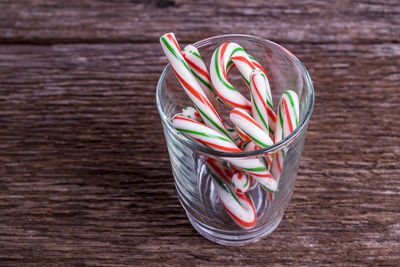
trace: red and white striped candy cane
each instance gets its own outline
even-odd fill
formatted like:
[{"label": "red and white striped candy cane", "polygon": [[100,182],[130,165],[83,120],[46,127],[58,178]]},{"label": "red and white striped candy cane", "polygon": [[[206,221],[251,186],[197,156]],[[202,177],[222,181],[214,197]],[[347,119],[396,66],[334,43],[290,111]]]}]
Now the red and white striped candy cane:
[{"label": "red and white striped candy cane", "polygon": [[217,151],[234,153],[238,153],[242,152],[232,141],[218,132],[212,129],[206,125],[202,123],[186,117],[180,114],[176,114],[172,120],[173,127],[180,132],[192,139],[200,143]]},{"label": "red and white striped candy cane", "polygon": [[195,108],[199,111],[200,115],[205,123],[228,138],[231,139],[228,131],[223,122],[194,76],[188,64],[184,58],[173,33],[169,33],[164,35],[159,39],[164,52],[168,59],[179,81],[187,94],[193,103]]},{"label": "red and white striped candy cane", "polygon": [[231,189],[221,180],[217,178],[213,177],[213,181],[217,191],[217,193],[225,209],[230,216],[237,225],[245,229],[251,229],[256,225],[257,219],[255,208],[253,202],[250,197],[245,194],[237,194]]},{"label": "red and white striped candy cane", "polygon": [[[278,109],[278,119],[274,136],[274,142],[276,143],[280,141],[292,133],[299,124],[299,102],[297,94],[293,90],[288,90],[282,95]],[[274,158],[272,165],[272,172],[275,178],[279,179],[282,171],[284,156],[284,151],[282,150],[277,152]]]},{"label": "red and white striped candy cane", "polygon": [[[255,58],[250,55],[248,55],[255,68],[252,71],[257,70],[262,73],[264,84],[258,84],[258,91],[260,91],[261,96],[258,96],[261,102],[262,99],[265,106],[266,114],[264,114],[266,122],[268,124],[268,130],[271,136],[273,136],[274,131],[277,117],[274,110],[272,96],[269,83],[265,69],[262,66]],[[257,96],[253,90],[251,90],[251,77],[246,77],[242,75],[242,77],[246,84],[256,98]],[[227,75],[235,66],[234,62],[231,60],[227,64],[226,71]],[[256,111],[254,108],[254,100],[252,99],[252,110],[253,116]],[[261,126],[262,122],[257,120]],[[266,131],[267,127],[263,127]],[[262,103],[258,103],[259,105]]]},{"label": "red and white striped candy cane", "polygon": [[282,96],[280,103],[281,110],[281,114],[279,114],[279,118],[280,122],[283,126],[283,138],[287,137],[289,134],[293,132],[296,127],[298,127],[299,121],[299,102],[297,94],[293,91],[291,90],[287,90]]},{"label": "red and white striped candy cane", "polygon": [[213,87],[211,83],[210,76],[205,64],[198,50],[195,46],[191,45],[187,45],[182,51],[182,53],[193,73],[193,74],[198,81],[203,90],[206,94],[212,103],[215,98],[216,94]]},{"label": "red and white striped candy cane", "polygon": [[223,206],[226,211],[237,225],[245,229],[250,229],[254,227],[256,223],[257,219],[255,208],[253,202],[250,197],[244,194],[236,194],[225,180],[225,179],[220,176],[218,171],[213,164],[208,164],[207,166],[215,187],[220,200]]},{"label": "red and white striped candy cane", "polygon": [[[236,126],[238,128],[242,130],[242,131],[253,141],[247,144],[248,150],[257,145],[259,148],[264,148],[272,145],[273,143],[272,139],[269,137],[268,132],[263,131],[260,125],[247,113],[243,110],[235,108],[231,112],[230,116],[231,120]],[[272,166],[272,161],[269,155],[261,158],[264,162],[266,166]],[[268,196],[271,201],[272,196],[268,195]]]},{"label": "red and white striped candy cane", "polygon": [[261,127],[244,109],[234,108],[230,113],[230,118],[233,124],[239,129],[250,139],[258,146],[262,148],[268,147],[272,145],[273,143],[272,139],[269,137],[268,133],[264,131]]},{"label": "red and white striped candy cane", "polygon": [[[204,124],[191,119],[187,118],[180,114],[178,114],[173,117],[172,123],[174,128],[189,138],[198,142],[214,150],[222,152],[239,153],[243,151],[238,148],[234,142]],[[224,157],[222,158],[234,166],[252,175],[259,183],[263,185],[266,190],[273,192],[277,190],[278,185],[276,181],[270,173],[261,159],[251,158],[244,158]]]},{"label": "red and white striped candy cane", "polygon": [[264,130],[272,136],[274,132],[276,120],[276,115],[273,108],[272,103],[272,99],[270,94],[269,84],[266,75],[262,71],[258,70],[253,70],[250,76],[250,87],[252,107],[252,113],[254,118]]},{"label": "red and white striped candy cane", "polygon": [[227,105],[233,108],[241,108],[251,112],[251,104],[243,95],[234,88],[227,78],[227,65],[231,60],[238,69],[242,76],[247,80],[251,72],[255,67],[251,60],[243,48],[239,45],[235,43],[224,43],[214,51],[210,66],[210,77],[216,93],[221,100]]}]

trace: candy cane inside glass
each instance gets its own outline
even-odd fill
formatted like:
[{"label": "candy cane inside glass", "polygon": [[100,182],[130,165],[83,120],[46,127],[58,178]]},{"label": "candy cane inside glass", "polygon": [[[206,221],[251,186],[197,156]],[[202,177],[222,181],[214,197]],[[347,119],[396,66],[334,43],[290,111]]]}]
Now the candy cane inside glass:
[{"label": "candy cane inside glass", "polygon": [[250,73],[255,67],[248,55],[242,47],[235,43],[224,43],[215,50],[211,59],[210,68],[210,75],[212,83],[219,98],[227,105],[233,108],[241,108],[251,112],[251,104],[239,91],[238,92],[228,80],[227,75],[227,66],[230,61],[234,62],[239,71],[243,77],[249,77]]},{"label": "candy cane inside glass", "polygon": [[219,198],[228,214],[237,225],[245,229],[249,229],[255,226],[257,218],[255,208],[252,200],[246,195],[241,194],[237,194],[236,190],[230,186],[232,173],[228,173],[226,168],[223,167],[217,160],[210,158],[206,158],[205,161],[207,165],[207,169],[211,176]]},{"label": "candy cane inside glass", "polygon": [[182,53],[184,57],[192,71],[193,74],[197,80],[210,101],[216,108],[216,99],[215,101],[216,94],[212,85],[209,73],[205,64],[198,50],[194,45],[188,45],[183,49]]},{"label": "candy cane inside glass", "polygon": [[[278,109],[278,120],[276,124],[276,129],[274,137],[275,144],[285,138],[293,132],[299,123],[299,100],[297,95],[293,90],[288,90],[284,92],[281,98]],[[277,152],[274,159],[272,163],[272,172],[275,178],[279,179],[282,171],[284,159],[284,151],[283,150]]]}]

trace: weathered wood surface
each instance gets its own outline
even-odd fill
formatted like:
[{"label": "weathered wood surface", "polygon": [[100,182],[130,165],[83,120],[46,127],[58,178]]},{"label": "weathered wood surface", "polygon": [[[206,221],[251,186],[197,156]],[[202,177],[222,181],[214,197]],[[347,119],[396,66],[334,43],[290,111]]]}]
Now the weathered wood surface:
[{"label": "weathered wood surface", "polygon": [[316,1],[308,0],[298,1],[294,0],[276,1],[233,1],[163,0],[131,1],[83,0],[79,1],[11,0],[2,0],[0,4],[0,20],[2,24],[0,28],[0,40],[5,42],[46,43],[107,42],[153,42],[166,32],[172,31],[180,34],[182,40],[191,42],[222,33],[242,33],[258,35],[280,42],[309,43],[318,43],[357,42],[361,43],[380,42],[400,42],[400,12],[397,0],[331,1]]},{"label": "weathered wood surface", "polygon": [[[288,4],[263,4],[253,2],[243,9],[241,1],[231,2],[225,7],[205,1],[198,8],[188,1],[145,1],[141,2],[81,1],[73,2],[39,1],[1,1],[0,18],[0,228],[0,265],[11,266],[27,264],[40,265],[133,265],[140,266],[161,265],[273,265],[394,266],[400,262],[400,66],[400,5],[395,1],[367,2],[315,3],[305,1]],[[160,122],[155,106],[155,85],[166,61],[158,44],[159,34],[174,30],[179,39],[189,42],[220,33],[244,32],[277,40],[296,54],[309,70],[316,89],[316,103],[307,138],[293,198],[279,227],[272,235],[260,242],[246,247],[234,248],[213,244],[200,236],[190,225],[177,199]]]}]

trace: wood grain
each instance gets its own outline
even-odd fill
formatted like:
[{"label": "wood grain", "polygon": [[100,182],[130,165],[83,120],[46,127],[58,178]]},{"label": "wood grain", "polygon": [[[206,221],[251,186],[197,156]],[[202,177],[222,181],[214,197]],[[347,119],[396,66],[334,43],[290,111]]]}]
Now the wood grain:
[{"label": "wood grain", "polygon": [[181,35],[180,40],[191,42],[224,33],[243,33],[261,36],[278,42],[309,43],[353,43],[400,42],[400,11],[397,0],[331,1],[320,1],[304,0],[300,2],[291,0],[279,1],[223,1],[172,0],[128,1],[83,0],[79,1],[33,0],[3,0],[0,4],[1,15],[0,40],[6,42],[40,43],[111,42],[153,42],[163,34],[171,31]]},{"label": "wood grain", "polygon": [[[30,265],[174,266],[178,265],[227,266],[283,266],[290,265],[313,266],[323,265],[342,266],[396,266],[400,261],[400,104],[400,85],[399,5],[395,1],[378,4],[366,1],[346,2],[333,6],[329,2],[288,4],[249,2],[244,9],[239,1],[233,1],[223,8],[206,2],[196,9],[190,1],[167,1],[119,2],[87,1],[60,4],[54,1],[4,1],[0,3],[9,12],[1,12],[0,81],[0,264],[5,266]],[[316,103],[309,129],[293,198],[278,229],[261,242],[241,248],[224,247],[210,242],[200,236],[190,225],[177,199],[160,121],[155,105],[155,85],[166,61],[158,43],[158,35],[168,31],[175,31],[184,44],[215,34],[241,31],[264,37],[272,36],[297,55],[309,70],[316,89]]]}]

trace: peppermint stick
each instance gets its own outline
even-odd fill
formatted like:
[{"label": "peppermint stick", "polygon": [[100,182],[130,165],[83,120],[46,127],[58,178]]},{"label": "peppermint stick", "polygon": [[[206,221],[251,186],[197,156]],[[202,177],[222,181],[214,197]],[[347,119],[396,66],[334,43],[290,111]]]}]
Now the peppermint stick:
[{"label": "peppermint stick", "polygon": [[164,35],[159,39],[164,52],[168,59],[178,79],[186,93],[193,103],[195,107],[199,112],[203,120],[208,126],[217,131],[229,139],[231,138],[227,129],[201,87],[196,79],[193,75],[191,70],[183,56],[178,44],[173,33],[169,33]]}]

